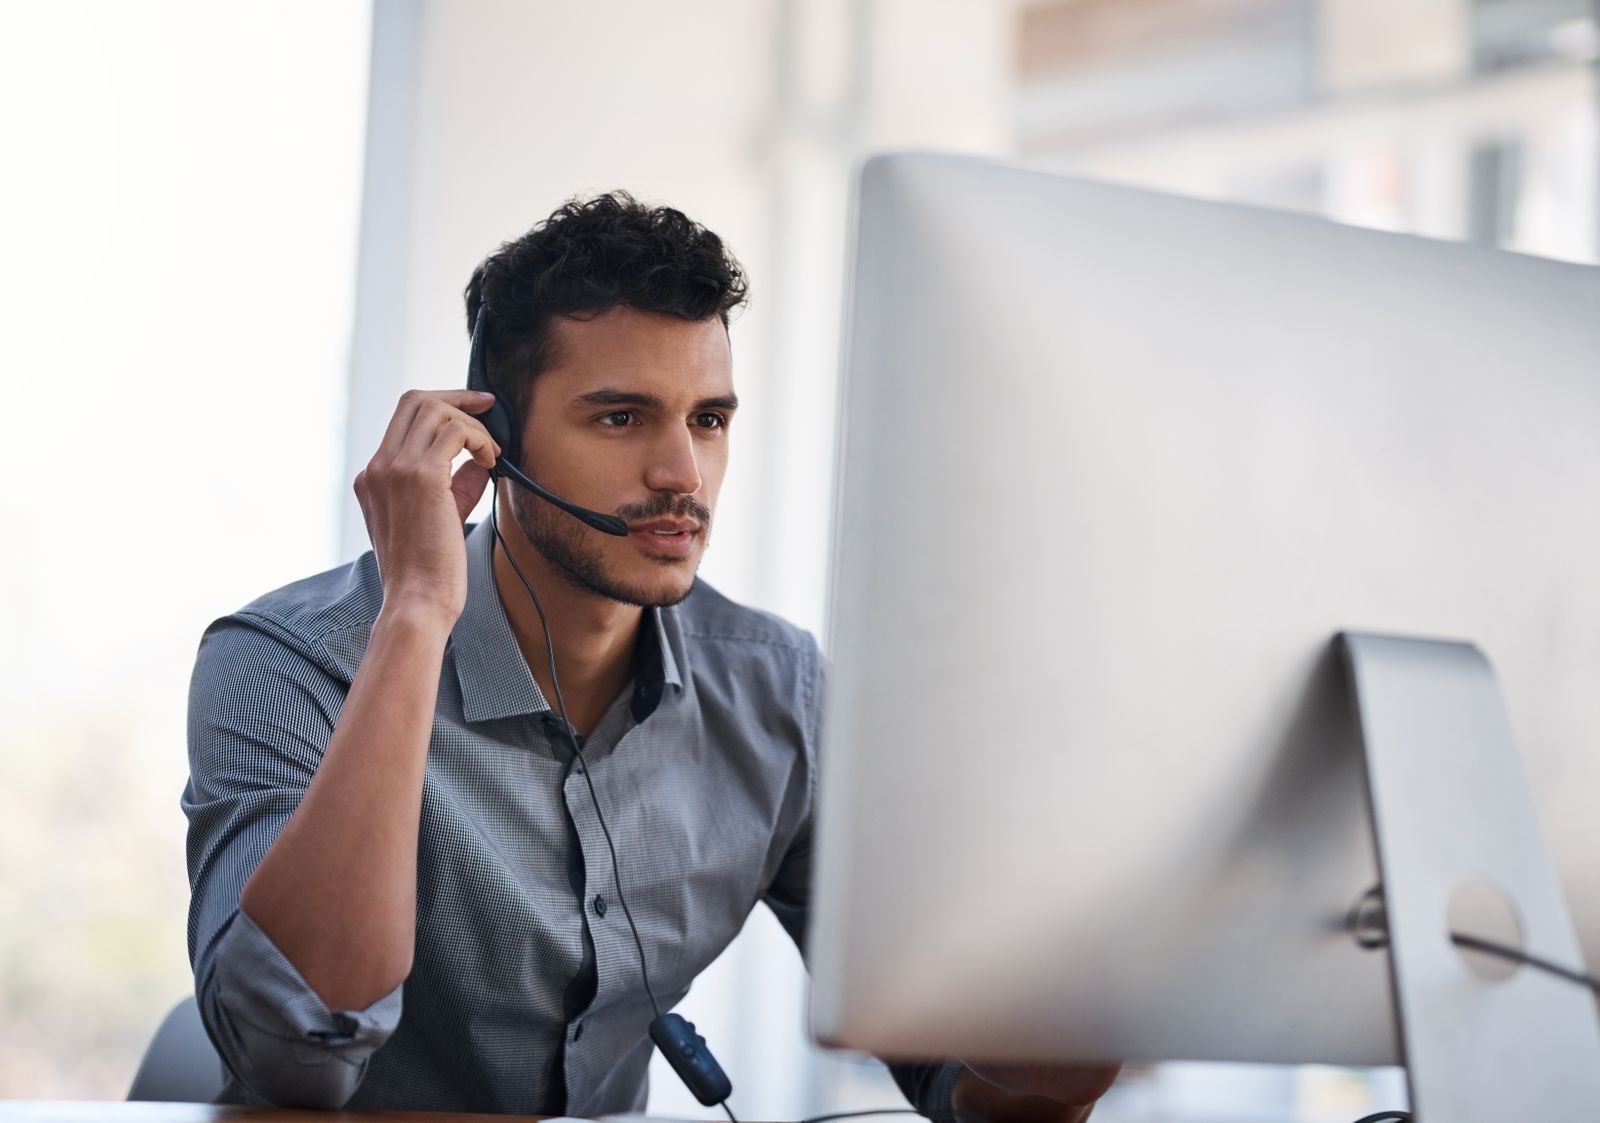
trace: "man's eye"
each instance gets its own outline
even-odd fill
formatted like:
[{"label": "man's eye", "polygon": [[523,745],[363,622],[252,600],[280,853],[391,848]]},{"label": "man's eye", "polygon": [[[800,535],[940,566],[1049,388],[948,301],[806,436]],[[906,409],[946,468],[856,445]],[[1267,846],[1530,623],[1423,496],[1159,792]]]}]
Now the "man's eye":
[{"label": "man's eye", "polygon": [[602,419],[608,427],[625,427],[630,424],[633,418],[632,410],[620,410],[605,414]]},{"label": "man's eye", "polygon": [[696,420],[699,427],[710,429],[723,429],[727,427],[728,422],[726,417],[720,413],[706,412],[697,415]]}]

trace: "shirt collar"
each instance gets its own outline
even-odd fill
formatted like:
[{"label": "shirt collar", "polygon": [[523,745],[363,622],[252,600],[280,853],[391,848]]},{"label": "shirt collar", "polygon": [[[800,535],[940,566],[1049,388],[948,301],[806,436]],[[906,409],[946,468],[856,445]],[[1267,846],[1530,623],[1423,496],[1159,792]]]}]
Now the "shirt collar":
[{"label": "shirt collar", "polygon": [[[492,564],[494,529],[486,519],[467,530],[468,591],[465,606],[450,635],[465,721],[474,722],[551,711],[518,646],[495,584]],[[673,609],[648,608],[645,614],[635,655],[631,708],[634,721],[641,722],[655,711],[667,683],[682,691],[679,652],[682,640]]]}]

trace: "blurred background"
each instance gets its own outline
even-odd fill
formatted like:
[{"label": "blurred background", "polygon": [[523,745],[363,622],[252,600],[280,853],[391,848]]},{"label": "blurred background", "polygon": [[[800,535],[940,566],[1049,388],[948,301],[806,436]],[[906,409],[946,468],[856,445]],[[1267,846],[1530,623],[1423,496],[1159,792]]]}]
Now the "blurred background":
[{"label": "blurred background", "polygon": [[[467,352],[460,289],[476,261],[574,195],[620,187],[681,208],[721,233],[750,270],[753,300],[732,329],[742,411],[716,541],[702,574],[729,594],[823,633],[833,414],[850,169],[863,153],[890,146],[970,151],[1173,192],[1289,208],[1352,223],[1593,263],[1600,238],[1596,0],[292,0],[264,3],[17,1],[0,4],[0,365],[9,406],[0,457],[0,1016],[0,1097],[120,1098],[159,1019],[191,986],[184,944],[184,715],[188,673],[203,626],[267,589],[355,557],[367,544],[350,489],[403,388],[460,386]],[[780,929],[761,910],[685,1004],[734,1078],[740,1116],[768,1120],[899,1101],[871,1058],[820,1054],[805,1042],[803,969]],[[1396,1071],[1174,1064],[1129,1073],[1097,1120],[1345,1120],[1402,1100]],[[653,1083],[653,1113],[708,1117],[663,1067]]]}]

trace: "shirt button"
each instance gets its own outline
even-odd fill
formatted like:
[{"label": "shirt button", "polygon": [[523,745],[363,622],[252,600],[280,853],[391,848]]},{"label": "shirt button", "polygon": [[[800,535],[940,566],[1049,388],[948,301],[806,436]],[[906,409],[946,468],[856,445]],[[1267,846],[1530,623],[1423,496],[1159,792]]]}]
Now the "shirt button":
[{"label": "shirt button", "polygon": [[584,1025],[581,1021],[574,1025],[572,1033],[572,1041],[575,1043],[579,1041],[583,1033]]},{"label": "shirt button", "polygon": [[597,894],[594,898],[592,903],[595,913],[602,917],[607,913],[607,905],[603,896]]}]

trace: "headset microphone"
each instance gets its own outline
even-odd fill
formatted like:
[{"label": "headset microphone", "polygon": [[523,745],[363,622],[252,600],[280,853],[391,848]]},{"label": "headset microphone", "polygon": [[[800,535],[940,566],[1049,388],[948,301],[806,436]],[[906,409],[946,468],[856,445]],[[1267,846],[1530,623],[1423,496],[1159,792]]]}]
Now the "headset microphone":
[{"label": "headset microphone", "polygon": [[[524,474],[517,465],[520,457],[520,429],[504,401],[496,394],[493,406],[478,418],[502,449],[493,471],[495,475],[505,477],[595,529],[614,536],[625,537],[630,533],[626,522],[619,518],[579,506],[556,495]],[[469,372],[467,388],[471,390],[494,393],[487,376],[487,365],[481,344],[487,301],[482,300],[474,322],[469,355]]]}]

